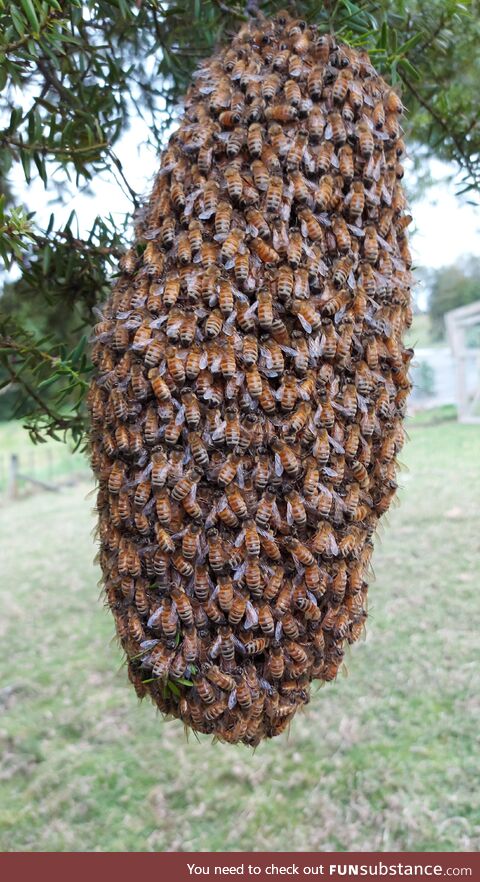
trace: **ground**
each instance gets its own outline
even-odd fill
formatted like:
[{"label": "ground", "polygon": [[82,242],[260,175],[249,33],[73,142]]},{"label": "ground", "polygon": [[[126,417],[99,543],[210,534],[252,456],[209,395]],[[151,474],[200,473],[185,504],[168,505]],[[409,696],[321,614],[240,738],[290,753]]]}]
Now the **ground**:
[{"label": "ground", "polygon": [[0,528],[2,532],[0,702],[0,850],[63,851],[221,850],[474,851],[480,847],[480,814],[478,798],[480,703],[478,688],[478,578],[480,470],[480,428],[426,420],[410,428],[411,439],[405,450],[400,503],[388,516],[377,540],[367,639],[353,647],[347,658],[348,675],[313,693],[310,706],[293,721],[289,734],[252,750],[186,737],[179,721],[164,722],[149,703],[139,704],[127,682],[111,619],[98,599],[98,568],[93,565],[93,498],[87,483],[54,494],[40,493],[0,507]]}]

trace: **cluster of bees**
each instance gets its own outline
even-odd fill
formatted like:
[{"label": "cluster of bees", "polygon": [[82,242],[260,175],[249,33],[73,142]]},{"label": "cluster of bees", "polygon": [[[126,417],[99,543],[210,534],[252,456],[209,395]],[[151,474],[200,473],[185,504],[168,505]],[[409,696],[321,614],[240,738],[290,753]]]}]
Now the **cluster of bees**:
[{"label": "cluster of bees", "polygon": [[90,391],[92,464],[98,479],[100,555],[107,597],[128,662],[130,679],[140,697],[148,693],[162,712],[181,718],[189,727],[228,742],[253,744],[284,731],[298,707],[308,702],[311,680],[334,680],[348,644],[358,640],[367,618],[367,574],[378,518],[387,510],[396,490],[396,457],[404,442],[402,423],[409,389],[408,368],[412,353],[402,345],[403,330],[411,324],[410,257],[405,231],[409,222],[402,185],[401,100],[374,71],[367,54],[337,44],[334,38],[282,13],[244,25],[229,47],[199,68],[186,98],[184,118],[164,153],[153,192],[138,223],[136,245],[121,259],[121,272],[94,335],[93,358],[97,370]]}]

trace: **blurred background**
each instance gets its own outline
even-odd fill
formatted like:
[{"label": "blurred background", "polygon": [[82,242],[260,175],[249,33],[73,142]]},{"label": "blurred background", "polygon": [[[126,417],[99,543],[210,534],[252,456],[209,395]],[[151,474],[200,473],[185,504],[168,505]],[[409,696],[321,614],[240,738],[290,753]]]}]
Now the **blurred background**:
[{"label": "blurred background", "polygon": [[[480,847],[478,637],[480,450],[480,323],[478,57],[480,14],[477,2],[373,2],[297,3],[298,14],[335,31],[347,42],[368,48],[377,66],[402,92],[409,149],[404,178],[414,219],[411,242],[416,268],[415,313],[407,344],[415,347],[407,443],[402,455],[399,501],[384,519],[377,537],[366,640],[352,648],[338,681],[313,690],[311,704],[296,717],[288,734],[253,751],[187,735],[179,721],[163,721],[151,705],[137,703],[113,636],[113,621],[99,594],[94,538],[94,490],[84,446],[85,394],[89,377],[88,339],[118,258],[132,234],[132,214],[149,188],[193,67],[242,22],[244,5],[226,2],[184,3],[21,0],[4,4],[0,16],[0,76],[4,90],[0,103],[0,254],[4,262],[0,300],[0,523],[3,537],[0,568],[2,654],[0,658],[0,844],[1,850],[74,851],[212,850],[474,851]],[[286,4],[264,3],[260,7],[269,13]]]}]

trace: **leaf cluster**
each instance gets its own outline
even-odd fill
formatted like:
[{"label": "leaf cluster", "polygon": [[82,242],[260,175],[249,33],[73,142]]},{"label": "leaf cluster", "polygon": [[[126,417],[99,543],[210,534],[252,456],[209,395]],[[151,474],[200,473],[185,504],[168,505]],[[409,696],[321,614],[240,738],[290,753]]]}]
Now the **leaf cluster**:
[{"label": "leaf cluster", "polygon": [[[0,231],[0,254],[7,269],[14,271],[0,300],[1,332],[0,384],[14,391],[15,413],[21,413],[36,438],[71,429],[80,440],[84,422],[84,399],[89,369],[87,349],[82,347],[78,363],[78,344],[89,337],[94,305],[101,304],[128,236],[128,223],[117,226],[109,215],[97,218],[89,231],[73,216],[62,226],[53,214],[43,229],[29,205],[14,197],[12,182],[22,174],[27,188],[40,179],[51,201],[65,204],[79,188],[94,192],[97,177],[111,176],[125,192],[134,211],[141,203],[115,150],[122,136],[140,117],[146,125],[150,147],[157,151],[180,108],[179,102],[198,63],[223,43],[256,8],[268,16],[285,5],[284,0],[244,3],[239,0],[31,0],[0,0]],[[464,192],[474,193],[480,187],[480,137],[477,107],[480,24],[478,0],[355,0],[299,0],[290,11],[326,30],[334,31],[342,41],[368,50],[378,69],[401,89],[406,109],[407,136],[415,149],[419,171],[428,154],[453,162],[462,175]]]}]

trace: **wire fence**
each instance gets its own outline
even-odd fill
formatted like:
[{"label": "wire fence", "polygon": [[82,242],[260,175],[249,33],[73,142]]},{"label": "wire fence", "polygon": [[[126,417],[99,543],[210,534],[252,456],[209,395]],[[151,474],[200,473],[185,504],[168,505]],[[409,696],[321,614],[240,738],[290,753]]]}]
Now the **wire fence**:
[{"label": "wire fence", "polygon": [[38,490],[55,492],[66,486],[70,486],[82,480],[88,479],[91,473],[87,456],[59,443],[51,445],[32,445],[0,453],[0,498],[5,499],[14,499]]}]

